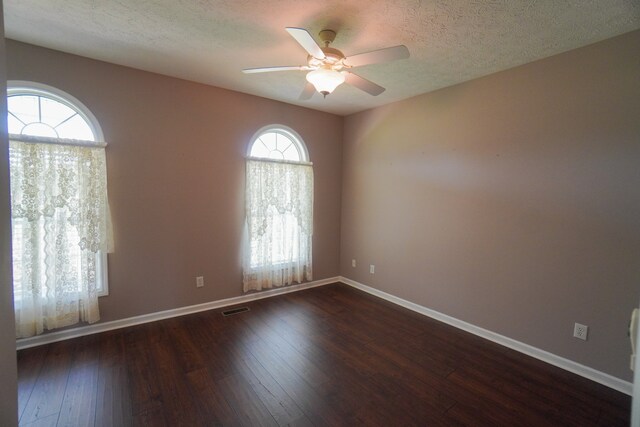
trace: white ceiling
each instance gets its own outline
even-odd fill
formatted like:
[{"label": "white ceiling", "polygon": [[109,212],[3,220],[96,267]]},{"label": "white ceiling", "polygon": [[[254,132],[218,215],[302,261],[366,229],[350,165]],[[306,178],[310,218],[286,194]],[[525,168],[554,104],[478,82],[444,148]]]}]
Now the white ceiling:
[{"label": "white ceiling", "polygon": [[[5,30],[8,38],[97,59],[343,115],[386,104],[560,53],[640,28],[640,0],[314,0],[4,0]],[[375,97],[344,84],[325,99],[317,93],[310,101],[297,101],[305,83],[304,72],[294,71],[248,75],[240,72],[242,68],[279,65],[304,65],[307,53],[284,30],[285,26],[305,27],[315,37],[321,29],[328,28],[339,32],[333,45],[348,55],[404,43],[411,51],[411,59],[357,68],[357,73],[387,88],[386,92]]]}]

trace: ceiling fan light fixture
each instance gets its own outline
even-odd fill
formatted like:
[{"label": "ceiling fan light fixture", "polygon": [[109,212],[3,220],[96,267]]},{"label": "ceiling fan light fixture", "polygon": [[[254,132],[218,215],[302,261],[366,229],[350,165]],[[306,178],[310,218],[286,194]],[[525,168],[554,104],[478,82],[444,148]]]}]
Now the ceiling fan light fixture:
[{"label": "ceiling fan light fixture", "polygon": [[245,73],[259,73],[277,71],[288,71],[292,70],[309,71],[306,76],[308,82],[298,100],[309,100],[313,94],[314,90],[326,96],[334,91],[336,87],[343,83],[353,86],[373,96],[377,96],[384,92],[385,88],[374,83],[350,71],[353,68],[371,64],[374,64],[409,58],[409,52],[406,46],[400,45],[358,54],[347,57],[339,50],[329,46],[334,40],[336,36],[335,31],[328,29],[322,30],[319,35],[325,46],[321,47],[314,39],[306,29],[295,27],[287,27],[286,30],[307,53],[307,65],[293,66],[283,66],[252,68],[241,70]]},{"label": "ceiling fan light fixture", "polygon": [[345,76],[341,73],[335,70],[328,68],[319,68],[309,72],[306,76],[307,81],[313,85],[317,91],[325,96],[333,92],[335,88],[345,82]]}]

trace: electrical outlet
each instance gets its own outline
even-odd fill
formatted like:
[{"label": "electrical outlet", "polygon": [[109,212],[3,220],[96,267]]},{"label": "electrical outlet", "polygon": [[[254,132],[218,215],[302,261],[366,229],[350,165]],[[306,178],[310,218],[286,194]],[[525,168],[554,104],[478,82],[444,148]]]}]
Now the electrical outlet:
[{"label": "electrical outlet", "polygon": [[196,287],[198,287],[199,288],[204,286],[204,280],[203,276],[200,276],[196,277]]},{"label": "electrical outlet", "polygon": [[351,264],[354,269],[356,266],[356,259],[352,259],[352,260]]},{"label": "electrical outlet", "polygon": [[375,272],[375,265],[371,264],[370,267],[370,274],[374,274]]},{"label": "electrical outlet", "polygon": [[587,340],[588,332],[588,326],[577,323],[575,323],[573,336],[579,339],[585,340],[586,341]]}]

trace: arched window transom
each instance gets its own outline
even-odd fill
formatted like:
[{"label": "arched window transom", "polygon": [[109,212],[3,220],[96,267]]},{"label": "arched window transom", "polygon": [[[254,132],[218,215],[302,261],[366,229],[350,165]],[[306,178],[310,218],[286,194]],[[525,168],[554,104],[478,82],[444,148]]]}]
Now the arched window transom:
[{"label": "arched window transom", "polygon": [[7,106],[8,110],[8,130],[9,134],[62,139],[68,139],[90,141],[96,141],[98,137],[95,126],[85,112],[63,98],[53,93],[47,92],[32,88],[8,88]]},{"label": "arched window transom", "polygon": [[250,146],[249,157],[295,162],[308,162],[308,155],[306,149],[302,143],[300,137],[292,130],[281,127],[268,127],[260,130],[254,138]]}]

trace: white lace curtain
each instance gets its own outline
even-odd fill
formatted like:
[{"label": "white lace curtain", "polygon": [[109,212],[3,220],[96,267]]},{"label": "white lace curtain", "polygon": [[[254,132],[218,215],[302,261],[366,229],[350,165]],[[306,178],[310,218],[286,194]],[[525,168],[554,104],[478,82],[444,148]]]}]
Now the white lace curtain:
[{"label": "white lace curtain", "polygon": [[313,192],[313,171],[311,165],[262,160],[248,160],[246,172],[246,228],[244,240],[243,273],[244,291],[259,290],[312,279]]},{"label": "white lace curtain", "polygon": [[101,252],[110,252],[112,245],[109,211],[107,197],[105,147],[63,145],[30,138],[19,140],[11,135],[9,147],[14,270],[14,302],[17,338],[27,337],[52,329],[67,326],[83,321],[91,323],[99,321],[98,297],[96,264]]}]

